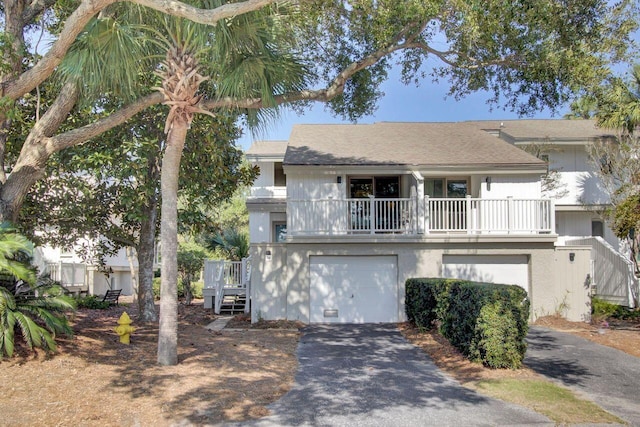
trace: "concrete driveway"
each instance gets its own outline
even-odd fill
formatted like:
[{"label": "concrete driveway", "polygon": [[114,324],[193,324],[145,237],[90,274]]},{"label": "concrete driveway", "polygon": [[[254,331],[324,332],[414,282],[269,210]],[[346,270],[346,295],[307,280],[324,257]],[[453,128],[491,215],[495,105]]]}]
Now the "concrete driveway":
[{"label": "concrete driveway", "polygon": [[461,386],[455,381],[440,371],[422,351],[405,340],[393,324],[367,324],[363,325],[310,326],[305,328],[298,349],[299,366],[293,389],[270,407],[272,414],[268,417],[244,425],[271,426],[296,426],[300,425],[327,426],[443,426],[553,425],[546,417],[524,408],[482,396]]},{"label": "concrete driveway", "polygon": [[532,326],[527,337],[528,347],[524,363],[539,373],[584,395],[608,411],[627,421],[631,425],[640,426],[640,359],[615,349],[597,344],[577,336],[540,327]]}]

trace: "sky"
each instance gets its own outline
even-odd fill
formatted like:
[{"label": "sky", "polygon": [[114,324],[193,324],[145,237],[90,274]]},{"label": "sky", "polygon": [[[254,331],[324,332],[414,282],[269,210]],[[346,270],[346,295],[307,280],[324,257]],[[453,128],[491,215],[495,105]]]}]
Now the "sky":
[{"label": "sky", "polygon": [[[373,115],[364,117],[357,123],[394,122],[453,122],[469,120],[505,120],[522,118],[516,114],[494,106],[493,111],[486,102],[490,97],[489,93],[483,92],[474,93],[459,101],[451,97],[445,99],[450,86],[445,82],[436,84],[427,79],[418,87],[412,84],[406,86],[399,81],[399,72],[393,71],[389,74],[389,79],[382,85],[382,91],[386,94],[378,101],[378,109]],[[288,140],[293,124],[322,124],[351,123],[332,116],[323,103],[315,103],[312,109],[306,110],[303,116],[291,111],[283,111],[281,118],[260,134],[253,136],[247,130],[237,143],[245,152],[255,140]],[[560,118],[568,111],[567,107],[554,116],[548,110],[540,112],[530,118]]]}]

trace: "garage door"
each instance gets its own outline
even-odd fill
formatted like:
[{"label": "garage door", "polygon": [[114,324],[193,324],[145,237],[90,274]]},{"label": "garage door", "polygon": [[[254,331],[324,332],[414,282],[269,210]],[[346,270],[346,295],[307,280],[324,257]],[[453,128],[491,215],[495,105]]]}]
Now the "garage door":
[{"label": "garage door", "polygon": [[315,323],[363,323],[398,322],[397,261],[396,256],[311,256],[310,261],[310,322]]},{"label": "garage door", "polygon": [[528,291],[529,287],[529,280],[528,257],[524,255],[444,255],[443,257],[442,276],[448,278],[457,278],[482,282],[519,285]]}]

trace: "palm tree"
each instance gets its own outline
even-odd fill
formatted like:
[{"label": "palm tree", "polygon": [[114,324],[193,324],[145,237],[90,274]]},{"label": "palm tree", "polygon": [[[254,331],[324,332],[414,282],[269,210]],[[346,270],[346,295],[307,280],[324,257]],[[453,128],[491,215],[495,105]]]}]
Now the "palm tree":
[{"label": "palm tree", "polygon": [[65,314],[66,312],[75,308],[73,299],[63,294],[60,286],[46,279],[37,284],[34,272],[28,266],[28,260],[32,249],[31,244],[27,239],[5,227],[0,230],[0,357],[13,356],[15,345],[15,330],[19,332],[29,349],[36,347],[49,351],[56,351],[55,334],[73,335]]},{"label": "palm tree", "polygon": [[233,228],[228,228],[221,232],[218,232],[214,235],[208,238],[206,244],[207,248],[213,251],[217,249],[221,250],[230,260],[239,261],[244,258],[248,257],[250,244],[248,234]]},{"label": "palm tree", "polygon": [[[116,90],[124,97],[137,90],[134,77],[148,68],[147,60],[163,52],[164,58],[156,68],[160,83],[155,89],[161,93],[169,110],[165,124],[166,137],[161,172],[161,255],[162,259],[160,317],[158,348],[158,364],[172,365],[177,363],[177,195],[180,163],[189,126],[197,113],[212,114],[201,107],[203,98],[216,100],[228,97],[242,99],[261,98],[265,108],[246,115],[248,124],[256,128],[267,120],[277,117],[277,103],[274,98],[274,92],[283,93],[300,90],[305,82],[306,68],[298,63],[290,52],[293,40],[279,24],[279,9],[266,8],[229,19],[212,27],[194,23],[188,20],[166,16],[117,4],[111,16],[101,18],[105,21],[88,29],[83,45],[79,43],[76,63],[87,65],[74,67],[76,79],[83,78],[86,87],[98,93]],[[221,0],[203,0],[199,6],[211,8],[221,5]],[[113,79],[110,69],[117,67],[126,84]],[[118,16],[125,17],[126,26],[118,24]],[[134,15],[140,18],[139,24],[132,24]],[[112,42],[128,47],[112,48]]]},{"label": "palm tree", "polygon": [[[274,88],[300,89],[303,83],[304,67],[298,65],[286,51],[281,51],[278,42],[283,39],[266,11],[260,11],[234,18],[211,29],[186,20],[166,18],[166,28],[171,37],[166,59],[159,74],[162,80],[161,92],[170,108],[165,127],[167,138],[161,177],[162,202],[161,211],[161,232],[162,254],[160,320],[158,348],[158,363],[162,365],[173,365],[177,363],[177,193],[180,161],[188,129],[196,113],[209,113],[199,107],[200,100],[207,95],[212,98],[229,96],[238,98],[261,97],[275,110],[277,104],[273,99]],[[206,90],[200,91],[200,85],[208,79],[201,74],[201,69],[206,64],[211,67],[209,74],[220,77]],[[254,117],[250,123],[255,125],[260,122]]]},{"label": "palm tree", "polygon": [[599,126],[609,129],[617,129],[628,135],[632,135],[640,126],[640,64],[636,64],[632,69],[630,78],[626,81],[621,78],[613,78],[610,82],[603,90],[599,97],[597,117]]}]

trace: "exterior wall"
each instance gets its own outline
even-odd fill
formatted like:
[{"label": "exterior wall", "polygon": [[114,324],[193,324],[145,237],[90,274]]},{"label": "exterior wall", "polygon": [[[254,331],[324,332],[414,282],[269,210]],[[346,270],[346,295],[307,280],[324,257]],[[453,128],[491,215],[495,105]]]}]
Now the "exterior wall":
[{"label": "exterior wall", "polygon": [[404,284],[407,279],[413,277],[437,277],[441,276],[443,255],[526,255],[529,260],[530,276],[528,290],[532,304],[532,320],[542,315],[556,313],[561,307],[569,320],[587,320],[589,311],[585,282],[589,273],[589,249],[582,247],[570,249],[577,254],[574,262],[569,264],[569,257],[564,248],[558,250],[553,247],[553,243],[508,243],[504,242],[484,243],[473,242],[459,243],[414,243],[380,242],[376,244],[364,243],[289,243],[281,245],[252,245],[253,272],[252,279],[252,322],[260,318],[297,320],[308,323],[310,318],[310,284],[309,279],[310,259],[312,255],[352,256],[381,255],[396,255],[398,262],[398,317],[401,321],[406,319],[404,303],[405,292]]},{"label": "exterior wall", "polygon": [[486,182],[483,183],[482,194],[482,198],[495,199],[501,199],[511,197],[521,199],[534,199],[541,198],[541,189],[540,176],[536,175],[528,176],[504,176],[496,175],[491,177],[490,191]]},{"label": "exterior wall", "polygon": [[[591,237],[592,229],[592,220],[603,220],[597,213],[586,211],[561,211],[556,213],[556,231],[558,235],[558,244],[563,244],[567,239],[581,237]],[[604,220],[604,238],[613,248],[618,250],[620,246],[620,242],[613,232],[608,226]]]},{"label": "exterior wall", "polygon": [[250,243],[266,243],[271,241],[270,237],[271,233],[270,231],[271,225],[269,212],[257,212],[249,211],[249,227]]},{"label": "exterior wall", "polygon": [[318,174],[314,175],[291,174],[287,173],[287,198],[292,200],[335,199],[346,197],[346,176],[343,176],[341,185],[337,183],[336,175],[322,175]]},{"label": "exterior wall", "polygon": [[602,188],[600,181],[595,172],[594,166],[589,159],[589,155],[585,146],[581,145],[579,146],[560,146],[549,152],[549,168],[559,172],[561,183],[561,188],[566,190],[566,194],[561,197],[557,198],[556,204],[561,205],[601,205],[608,204],[610,199]]},{"label": "exterior wall", "polygon": [[250,250],[252,267],[251,282],[251,312],[252,322],[256,322],[261,319],[283,319],[288,318],[287,313],[287,246],[283,244],[262,244],[258,245],[252,245]]},{"label": "exterior wall", "polygon": [[[536,290],[539,312],[534,312],[534,318],[550,314],[559,314],[571,321],[590,321],[591,306],[590,301],[590,266],[591,248],[587,246],[564,246],[556,248],[554,256],[553,265],[555,272],[555,281],[550,283],[542,283]],[[570,254],[574,253],[574,260],[570,261]]]},{"label": "exterior wall", "polygon": [[260,169],[260,173],[256,180],[253,184],[253,187],[265,187],[274,186],[274,162],[266,162],[260,161],[262,162],[254,162]]}]

